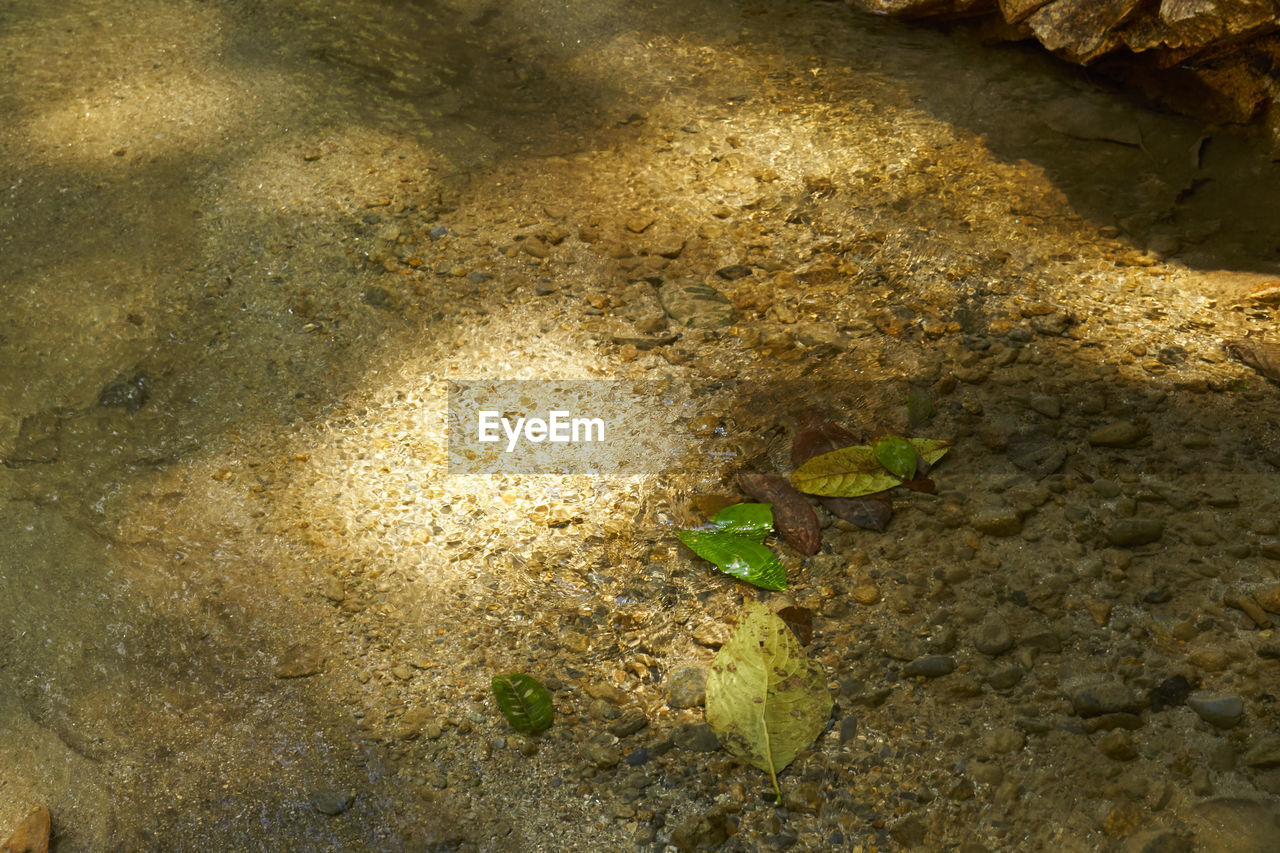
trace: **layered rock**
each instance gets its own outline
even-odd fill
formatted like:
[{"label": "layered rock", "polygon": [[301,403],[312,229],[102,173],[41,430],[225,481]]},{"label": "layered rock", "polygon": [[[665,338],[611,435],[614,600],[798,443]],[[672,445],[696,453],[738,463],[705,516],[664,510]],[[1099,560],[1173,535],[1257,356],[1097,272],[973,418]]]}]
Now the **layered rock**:
[{"label": "layered rock", "polygon": [[1280,109],[1275,102],[1280,89],[1280,0],[1161,0],[1157,3],[1140,0],[848,0],[869,12],[905,18],[980,18],[997,25],[988,29],[1007,38],[1033,38],[1057,55],[1074,63],[1092,65],[1135,84],[1144,94],[1177,109],[1214,121],[1247,122],[1262,117],[1280,139]]}]

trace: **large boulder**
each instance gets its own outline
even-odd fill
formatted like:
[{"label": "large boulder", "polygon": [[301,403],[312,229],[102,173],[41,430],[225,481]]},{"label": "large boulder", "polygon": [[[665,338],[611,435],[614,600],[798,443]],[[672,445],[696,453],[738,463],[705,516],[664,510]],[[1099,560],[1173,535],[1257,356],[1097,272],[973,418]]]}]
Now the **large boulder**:
[{"label": "large boulder", "polygon": [[1061,58],[1120,76],[1147,96],[1179,110],[1214,121],[1243,123],[1262,118],[1280,141],[1280,111],[1273,94],[1280,75],[1280,0],[976,0],[847,0],[871,13],[907,18],[973,18],[987,21],[987,31],[1009,38],[1033,38]]}]

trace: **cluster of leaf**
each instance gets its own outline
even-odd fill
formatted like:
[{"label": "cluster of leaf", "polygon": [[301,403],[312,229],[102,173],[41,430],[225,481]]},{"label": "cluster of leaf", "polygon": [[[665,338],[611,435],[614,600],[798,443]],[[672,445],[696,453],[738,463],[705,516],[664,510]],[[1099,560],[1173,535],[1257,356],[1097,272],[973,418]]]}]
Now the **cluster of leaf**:
[{"label": "cluster of leaf", "polygon": [[853,445],[814,457],[799,467],[791,476],[792,483],[798,490],[814,495],[851,498],[873,494],[912,482],[919,472],[924,472],[944,456],[951,446],[949,442],[934,439],[910,438],[888,435],[880,438],[873,445]]},{"label": "cluster of leaf", "polygon": [[[921,487],[916,477],[925,473],[946,453],[950,445],[946,441],[886,435],[870,445],[851,445],[809,459],[791,475],[791,484],[801,492],[824,497],[853,498],[880,493],[901,485]],[[677,531],[678,538],[696,554],[732,576],[765,589],[781,590],[786,588],[785,571],[777,557],[763,542],[774,526],[772,505],[765,503],[740,503],[723,509],[712,517],[710,527]]]}]

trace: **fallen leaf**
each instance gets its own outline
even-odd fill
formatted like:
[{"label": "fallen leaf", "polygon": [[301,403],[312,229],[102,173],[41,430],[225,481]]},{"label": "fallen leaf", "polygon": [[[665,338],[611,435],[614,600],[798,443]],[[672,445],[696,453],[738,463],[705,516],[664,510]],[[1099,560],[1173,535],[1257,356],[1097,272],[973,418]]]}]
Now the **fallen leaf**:
[{"label": "fallen leaf", "polygon": [[739,484],[748,495],[772,506],[774,525],[784,540],[803,555],[810,556],[816,554],[820,546],[821,533],[816,516],[811,505],[788,481],[779,476],[748,472],[743,472],[738,475]]},{"label": "fallen leaf", "polygon": [[764,589],[781,590],[786,588],[785,569],[774,553],[766,546],[759,542],[721,530],[677,530],[677,537],[698,556],[714,564],[723,572]]},{"label": "fallen leaf", "polygon": [[887,494],[882,494],[854,498],[820,497],[818,502],[834,516],[863,529],[882,531],[886,529],[893,515],[893,504]]},{"label": "fallen leaf", "polygon": [[911,480],[915,474],[917,466],[917,453],[915,447],[907,440],[897,435],[885,435],[875,441],[872,447],[875,458],[890,473],[903,480]]},{"label": "fallen leaf", "polygon": [[812,639],[813,627],[813,611],[807,608],[795,606],[790,606],[779,609],[776,613],[793,633],[802,645],[808,645]]},{"label": "fallen leaf", "polygon": [[[872,447],[860,445],[841,449],[815,457],[804,464],[792,474],[791,481],[801,492],[834,497],[857,497],[885,491],[901,484],[901,480],[885,469],[877,459]],[[913,438],[907,440],[927,463],[934,464],[949,450],[950,443],[942,440]]]},{"label": "fallen leaf", "polygon": [[811,407],[800,412],[796,417],[797,424],[792,446],[792,465],[797,468],[816,456],[848,446],[860,444],[860,440],[849,430],[829,420],[821,410]]},{"label": "fallen leaf", "polygon": [[[797,424],[792,446],[792,465],[798,467],[816,456],[859,443],[855,435],[847,429],[829,420],[821,410],[811,406],[796,415]],[[892,501],[885,495],[851,498],[822,497],[818,500],[829,513],[861,528],[882,531],[886,528],[893,515]]]},{"label": "fallen leaf", "polygon": [[798,641],[782,620],[757,601],[746,601],[735,632],[715,656],[706,685],[706,718],[727,752],[768,773],[780,804],[782,799],[776,776],[824,731],[834,705],[821,666],[804,655]]},{"label": "fallen leaf", "polygon": [[514,673],[504,676],[495,676],[490,683],[501,711],[515,730],[523,734],[535,735],[550,727],[553,720],[553,709],[550,695],[540,682],[525,673]]}]

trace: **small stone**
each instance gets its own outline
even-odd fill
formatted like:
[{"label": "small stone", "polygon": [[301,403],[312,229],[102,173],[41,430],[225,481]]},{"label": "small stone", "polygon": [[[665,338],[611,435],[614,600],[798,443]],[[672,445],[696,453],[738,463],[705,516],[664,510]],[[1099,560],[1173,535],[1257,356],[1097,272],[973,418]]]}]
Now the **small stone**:
[{"label": "small stone", "polygon": [[1023,678],[1023,671],[1017,665],[1010,665],[993,671],[986,679],[987,683],[993,688],[999,690],[1007,690],[1017,685]]},{"label": "small stone", "polygon": [[[416,707],[405,712],[395,733],[400,739],[409,740],[419,736],[427,725],[434,722],[433,714],[428,708]],[[436,730],[438,736],[439,729],[437,725]]]},{"label": "small stone", "polygon": [[1241,697],[1202,692],[1191,694],[1185,701],[1203,720],[1218,728],[1227,729],[1235,726],[1243,719],[1244,705]]},{"label": "small stone", "polygon": [[1003,728],[985,734],[980,741],[982,749],[988,754],[996,755],[1020,751],[1025,746],[1026,736],[1023,732],[1015,729]]},{"label": "small stone", "polygon": [[1247,766],[1255,768],[1267,768],[1280,767],[1280,736],[1265,736],[1256,741],[1246,752],[1243,757],[1243,761]]},{"label": "small stone", "polygon": [[935,678],[947,675],[955,671],[956,667],[956,662],[954,658],[946,655],[927,655],[916,659],[904,666],[901,672],[903,677],[914,677]]},{"label": "small stone", "polygon": [[857,733],[858,721],[855,716],[850,715],[842,718],[839,727],[839,740],[842,745],[855,739]]},{"label": "small stone", "polygon": [[716,270],[716,275],[725,280],[734,280],[750,276],[752,272],[751,268],[742,264],[734,264]]},{"label": "small stone", "polygon": [[1137,758],[1138,752],[1131,735],[1125,729],[1113,729],[1102,736],[1098,741],[1099,750],[1108,757],[1116,761],[1126,762]]},{"label": "small stone", "polygon": [[330,576],[324,583],[323,593],[324,597],[333,602],[339,604],[343,602],[345,598],[345,585],[342,579]]},{"label": "small stone", "polygon": [[641,214],[628,219],[625,224],[627,230],[637,234],[643,233],[645,231],[656,222],[656,217],[648,214]]},{"label": "small stone", "polygon": [[709,329],[728,325],[733,322],[735,315],[733,307],[729,300],[717,290],[695,279],[684,278],[665,283],[659,288],[658,298],[669,317],[687,327]]},{"label": "small stone", "polygon": [[982,533],[997,537],[1007,537],[1017,535],[1022,529],[1022,520],[1020,515],[1014,508],[1001,507],[983,511],[972,516],[969,522],[972,527]]},{"label": "small stone", "polygon": [[1145,429],[1131,421],[1118,421],[1098,428],[1089,434],[1088,439],[1089,443],[1094,446],[1117,447],[1129,446],[1140,440],[1147,434]]},{"label": "small stone", "polygon": [[617,750],[593,740],[589,740],[582,745],[582,755],[591,765],[599,769],[608,769],[617,765],[621,761]]},{"label": "small stone", "polygon": [[673,671],[668,678],[666,688],[668,704],[674,709],[695,708],[701,706],[705,700],[705,688],[708,671],[700,667],[684,667]]},{"label": "small stone", "polygon": [[1106,528],[1104,535],[1108,543],[1117,547],[1135,547],[1159,541],[1164,536],[1164,522],[1158,519],[1146,518],[1123,518],[1115,521]]},{"label": "small stone", "polygon": [[310,803],[318,812],[330,816],[336,816],[347,811],[354,799],[354,794],[344,791],[329,789],[313,791],[308,798]]},{"label": "small stone", "polygon": [[859,603],[865,605],[875,604],[880,598],[880,593],[878,588],[873,584],[868,582],[857,585],[851,592],[853,599]]},{"label": "small stone", "polygon": [[611,723],[609,727],[609,733],[619,738],[628,736],[645,728],[649,725],[649,720],[641,708],[630,707],[623,710],[619,718]]},{"label": "small stone", "polygon": [[1225,649],[1217,645],[1209,644],[1191,650],[1188,655],[1188,661],[1198,668],[1208,672],[1221,672],[1230,666],[1233,656]]},{"label": "small stone", "polygon": [[690,851],[718,849],[728,838],[728,830],[727,811],[721,806],[714,806],[704,814],[694,815],[678,825],[671,831],[670,842],[680,853],[690,853]]},{"label": "small stone", "polygon": [[1030,399],[1028,403],[1031,409],[1044,416],[1053,419],[1060,418],[1062,409],[1061,402],[1058,398],[1046,395],[1033,395]]},{"label": "small stone", "polygon": [[1004,771],[998,764],[979,761],[974,761],[969,763],[967,770],[970,777],[979,784],[994,785],[1000,784],[1004,779]]},{"label": "small stone", "polygon": [[1103,830],[1110,838],[1124,838],[1134,833],[1141,823],[1141,814],[1137,806],[1127,799],[1118,803],[1110,810],[1103,822]]},{"label": "small stone", "polygon": [[321,650],[315,647],[303,644],[298,644],[289,648],[280,658],[275,668],[274,675],[278,678],[295,678],[311,676],[321,672],[325,659],[325,655]]},{"label": "small stone", "polygon": [[1069,697],[1075,713],[1083,718],[1109,713],[1138,711],[1141,706],[1140,698],[1126,685],[1119,682],[1103,682],[1079,686],[1071,692]]},{"label": "small stone", "polygon": [[672,733],[672,740],[677,747],[689,751],[703,753],[715,751],[720,748],[718,739],[714,731],[709,724],[704,723],[696,725],[686,724],[679,727]]},{"label": "small stone", "polygon": [[1014,641],[1013,635],[1004,619],[994,615],[987,619],[979,626],[973,638],[974,646],[982,653],[993,657],[1001,654],[1012,648]]},{"label": "small stone", "polygon": [[136,413],[148,401],[150,386],[149,378],[145,374],[136,373],[131,376],[121,376],[106,385],[99,394],[98,405],[105,407],[122,407],[130,414]]}]

